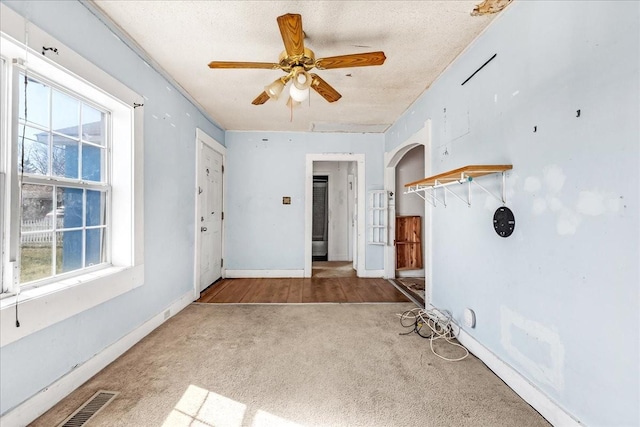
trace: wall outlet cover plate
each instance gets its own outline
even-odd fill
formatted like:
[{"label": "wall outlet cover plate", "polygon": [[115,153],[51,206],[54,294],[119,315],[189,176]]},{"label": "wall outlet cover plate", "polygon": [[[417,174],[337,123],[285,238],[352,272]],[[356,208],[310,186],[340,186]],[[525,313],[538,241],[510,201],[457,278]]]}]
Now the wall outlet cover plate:
[{"label": "wall outlet cover plate", "polygon": [[464,313],[464,322],[465,326],[472,328],[476,327],[475,326],[475,315],[474,311],[468,308],[465,308]]}]

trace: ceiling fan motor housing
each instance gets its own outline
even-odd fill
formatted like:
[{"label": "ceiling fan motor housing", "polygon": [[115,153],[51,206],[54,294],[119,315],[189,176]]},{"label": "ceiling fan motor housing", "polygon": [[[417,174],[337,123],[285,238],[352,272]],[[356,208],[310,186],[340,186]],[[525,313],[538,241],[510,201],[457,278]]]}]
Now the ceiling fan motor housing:
[{"label": "ceiling fan motor housing", "polygon": [[288,55],[286,51],[284,51],[280,54],[279,61],[279,67],[285,72],[290,72],[296,67],[304,67],[305,71],[309,71],[315,67],[315,56],[314,52],[307,48],[304,48],[304,53],[301,55]]}]

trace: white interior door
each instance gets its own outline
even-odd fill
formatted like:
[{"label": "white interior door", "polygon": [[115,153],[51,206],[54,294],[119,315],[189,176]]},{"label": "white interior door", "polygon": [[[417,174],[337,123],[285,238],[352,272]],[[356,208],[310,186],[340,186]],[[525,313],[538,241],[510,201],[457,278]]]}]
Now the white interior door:
[{"label": "white interior door", "polygon": [[222,261],[222,161],[222,155],[201,141],[200,146],[200,162],[198,174],[199,201],[200,255],[200,267],[199,290],[201,291],[221,277]]}]

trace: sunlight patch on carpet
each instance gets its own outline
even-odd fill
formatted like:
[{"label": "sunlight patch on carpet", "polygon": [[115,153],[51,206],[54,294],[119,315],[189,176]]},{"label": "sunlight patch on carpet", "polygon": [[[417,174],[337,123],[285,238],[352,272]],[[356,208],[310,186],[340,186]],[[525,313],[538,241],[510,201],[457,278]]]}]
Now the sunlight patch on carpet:
[{"label": "sunlight patch on carpet", "polygon": [[[247,406],[234,400],[192,384],[187,389],[179,401],[164,422],[162,427],[182,427],[197,426],[236,427],[242,426],[247,412]],[[256,411],[251,424],[252,427],[267,427],[271,426],[292,427],[303,427],[298,424],[260,409]]]}]

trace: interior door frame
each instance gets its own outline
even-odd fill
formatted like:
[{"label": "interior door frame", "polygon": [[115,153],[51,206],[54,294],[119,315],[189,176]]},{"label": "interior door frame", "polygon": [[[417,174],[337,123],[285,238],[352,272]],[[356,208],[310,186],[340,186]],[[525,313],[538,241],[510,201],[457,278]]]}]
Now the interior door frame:
[{"label": "interior door frame", "polygon": [[[195,148],[194,187],[195,208],[194,217],[194,278],[193,282],[194,300],[198,299],[200,295],[199,283],[200,273],[200,247],[201,239],[199,215],[200,209],[200,202],[198,180],[198,173],[201,159],[199,142],[201,142],[222,156],[222,166],[223,170],[222,177],[222,212],[224,212],[225,202],[225,191],[224,168],[226,161],[226,149],[223,145],[199,128],[196,128]],[[224,240],[225,234],[224,220],[222,220],[220,237],[221,239],[221,255],[224,259]],[[221,277],[224,278],[226,269],[223,264],[221,268]]]},{"label": "interior door frame", "polygon": [[358,203],[357,210],[357,264],[356,273],[358,277],[364,277],[365,273],[365,225],[366,221],[365,210],[366,199],[365,196],[365,154],[343,153],[308,153],[306,157],[305,184],[305,225],[304,248],[304,277],[310,278],[312,274],[312,219],[313,209],[312,205],[313,183],[313,163],[322,161],[337,162],[355,162],[356,166]]},{"label": "interior door frame", "polygon": [[[424,145],[424,176],[431,176],[431,122],[429,118],[422,128],[393,150],[384,154],[385,173],[384,186],[386,191],[396,193],[396,167],[405,154],[419,145]],[[425,296],[425,302],[428,306],[431,299],[432,279],[432,226],[431,203],[424,201],[424,233],[423,252],[425,275],[428,292]],[[385,248],[384,261],[386,278],[395,278],[395,270],[396,262],[394,242],[395,238],[395,195],[389,205],[389,221],[388,228],[389,242]]]}]

